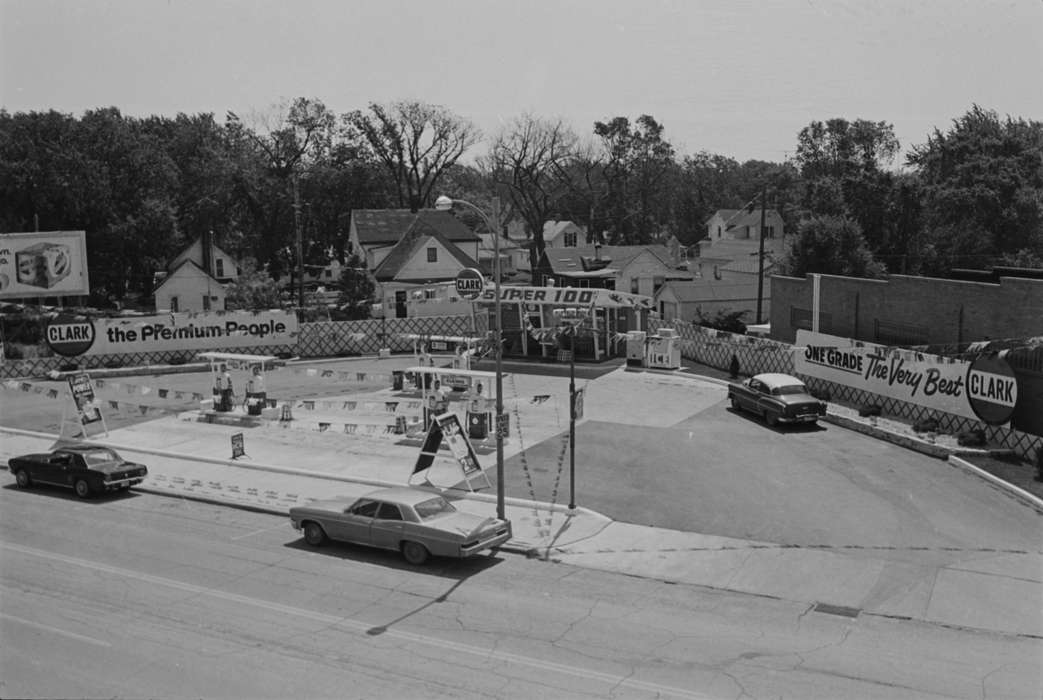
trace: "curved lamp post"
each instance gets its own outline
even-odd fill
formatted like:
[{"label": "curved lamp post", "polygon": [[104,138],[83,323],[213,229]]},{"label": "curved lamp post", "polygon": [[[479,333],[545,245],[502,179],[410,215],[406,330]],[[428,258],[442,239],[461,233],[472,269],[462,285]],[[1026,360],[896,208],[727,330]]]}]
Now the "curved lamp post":
[{"label": "curved lamp post", "polygon": [[494,266],[493,271],[495,294],[494,310],[495,320],[494,350],[495,366],[495,389],[496,393],[495,408],[497,501],[497,517],[505,521],[505,507],[503,433],[502,421],[504,417],[502,395],[502,326],[500,284],[501,278],[500,270],[501,266],[499,244],[499,198],[493,198],[493,214],[492,219],[479,207],[465,200],[453,199],[443,195],[435,200],[435,209],[439,211],[450,211],[456,204],[470,209],[480,216],[493,235],[494,243]]}]

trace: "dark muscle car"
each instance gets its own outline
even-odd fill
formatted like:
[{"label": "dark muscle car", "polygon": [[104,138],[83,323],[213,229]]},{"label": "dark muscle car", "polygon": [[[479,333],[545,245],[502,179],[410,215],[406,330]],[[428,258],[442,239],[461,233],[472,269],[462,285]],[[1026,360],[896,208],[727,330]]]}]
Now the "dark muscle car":
[{"label": "dark muscle car", "polygon": [[736,409],[744,409],[762,416],[769,426],[774,426],[780,423],[813,423],[826,413],[826,405],[809,394],[805,384],[795,377],[779,373],[767,373],[754,376],[740,383],[729,383],[728,394],[732,407]]},{"label": "dark muscle car", "polygon": [[26,488],[36,483],[73,488],[80,498],[88,498],[97,493],[126,489],[141,483],[147,475],[147,469],[144,465],[124,460],[114,449],[98,445],[72,445],[55,448],[51,452],[25,455],[8,460],[8,468],[14,476],[19,487]]},{"label": "dark muscle car", "polygon": [[421,565],[431,556],[464,558],[501,545],[512,537],[510,521],[458,511],[447,499],[435,492],[411,487],[394,487],[371,492],[360,498],[344,498],[319,501],[289,509],[293,528],[303,532],[305,541],[312,546],[320,546],[330,539],[399,551],[410,564]]}]

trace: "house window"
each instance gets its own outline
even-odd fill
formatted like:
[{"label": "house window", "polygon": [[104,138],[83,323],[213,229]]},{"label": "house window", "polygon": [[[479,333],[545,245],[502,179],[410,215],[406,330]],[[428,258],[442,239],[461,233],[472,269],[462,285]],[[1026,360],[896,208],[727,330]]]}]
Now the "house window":
[{"label": "house window", "polygon": [[639,294],[639,279],[635,277],[636,278],[631,278],[631,290],[630,290],[632,294]]},{"label": "house window", "polygon": [[766,238],[772,239],[775,237],[774,232],[774,226],[772,225],[770,226],[766,226],[764,230],[764,234]]},{"label": "house window", "polygon": [[721,236],[722,231],[721,226],[718,226],[717,229],[717,237],[720,238]]},{"label": "house window", "polygon": [[661,276],[655,276],[653,279],[653,294],[654,296],[665,283],[665,277]]},{"label": "house window", "polygon": [[204,294],[202,300],[203,298],[203,311],[207,311],[211,310],[211,299],[209,294]]},{"label": "house window", "polygon": [[179,312],[179,298],[176,296],[172,296],[170,299],[170,312]]},{"label": "house window", "polygon": [[427,250],[427,262],[432,263],[437,262],[437,247],[428,247]]},{"label": "house window", "polygon": [[577,235],[575,231],[571,231],[564,234],[564,247],[577,247]]},{"label": "house window", "polygon": [[218,257],[215,261],[215,265],[216,277],[220,278],[225,276],[224,273],[224,260]]}]

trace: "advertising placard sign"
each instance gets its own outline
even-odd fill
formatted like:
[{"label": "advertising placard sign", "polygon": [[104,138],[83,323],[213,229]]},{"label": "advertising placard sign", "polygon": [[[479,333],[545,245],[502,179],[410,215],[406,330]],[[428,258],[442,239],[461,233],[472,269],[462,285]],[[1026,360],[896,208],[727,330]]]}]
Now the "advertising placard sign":
[{"label": "advertising placard sign", "polygon": [[85,231],[53,231],[43,232],[0,234],[0,299],[35,297],[59,297],[89,295]]},{"label": "advertising placard sign", "polygon": [[1017,399],[1017,382],[1007,362],[997,357],[982,358],[969,362],[867,343],[853,343],[850,339],[798,329],[794,357],[795,369],[798,373],[993,425],[1001,425],[1010,421]]},{"label": "advertising placard sign", "polygon": [[279,310],[257,312],[190,312],[123,318],[110,318],[74,321],[60,316],[50,323],[46,332],[47,343],[55,353],[66,356],[136,353],[176,350],[213,350],[233,347],[237,348],[266,347],[295,344],[299,333],[299,324],[295,313]]},{"label": "advertising placard sign", "polygon": [[96,402],[94,388],[88,374],[84,373],[78,373],[68,377],[68,382],[74,403],[81,422],[85,424],[101,420],[101,412]]},{"label": "advertising placard sign", "polygon": [[481,470],[476,454],[462,427],[457,414],[447,413],[436,416],[435,420],[441,429],[443,437],[462,469],[465,476]]}]

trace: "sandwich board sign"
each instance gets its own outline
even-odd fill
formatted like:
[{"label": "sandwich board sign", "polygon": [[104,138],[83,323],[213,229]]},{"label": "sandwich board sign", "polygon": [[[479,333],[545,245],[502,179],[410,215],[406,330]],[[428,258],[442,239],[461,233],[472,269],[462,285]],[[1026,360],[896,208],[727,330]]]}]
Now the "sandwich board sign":
[{"label": "sandwich board sign", "polygon": [[87,372],[78,372],[67,376],[74,415],[69,415],[69,405],[66,404],[63,414],[61,432],[62,437],[75,437],[65,435],[66,425],[68,424],[77,426],[76,435],[82,434],[85,439],[88,435],[86,426],[91,423],[101,422],[104,434],[108,435],[107,427],[99,405],[96,399],[95,388]]},{"label": "sandwich board sign", "polygon": [[460,467],[468,488],[473,491],[470,479],[476,472],[482,474],[488,488],[492,486],[491,481],[481,468],[476,454],[456,414],[450,413],[443,413],[435,416],[430,425],[419,455],[411,475],[429,469],[433,464],[443,440],[449,448]]}]

